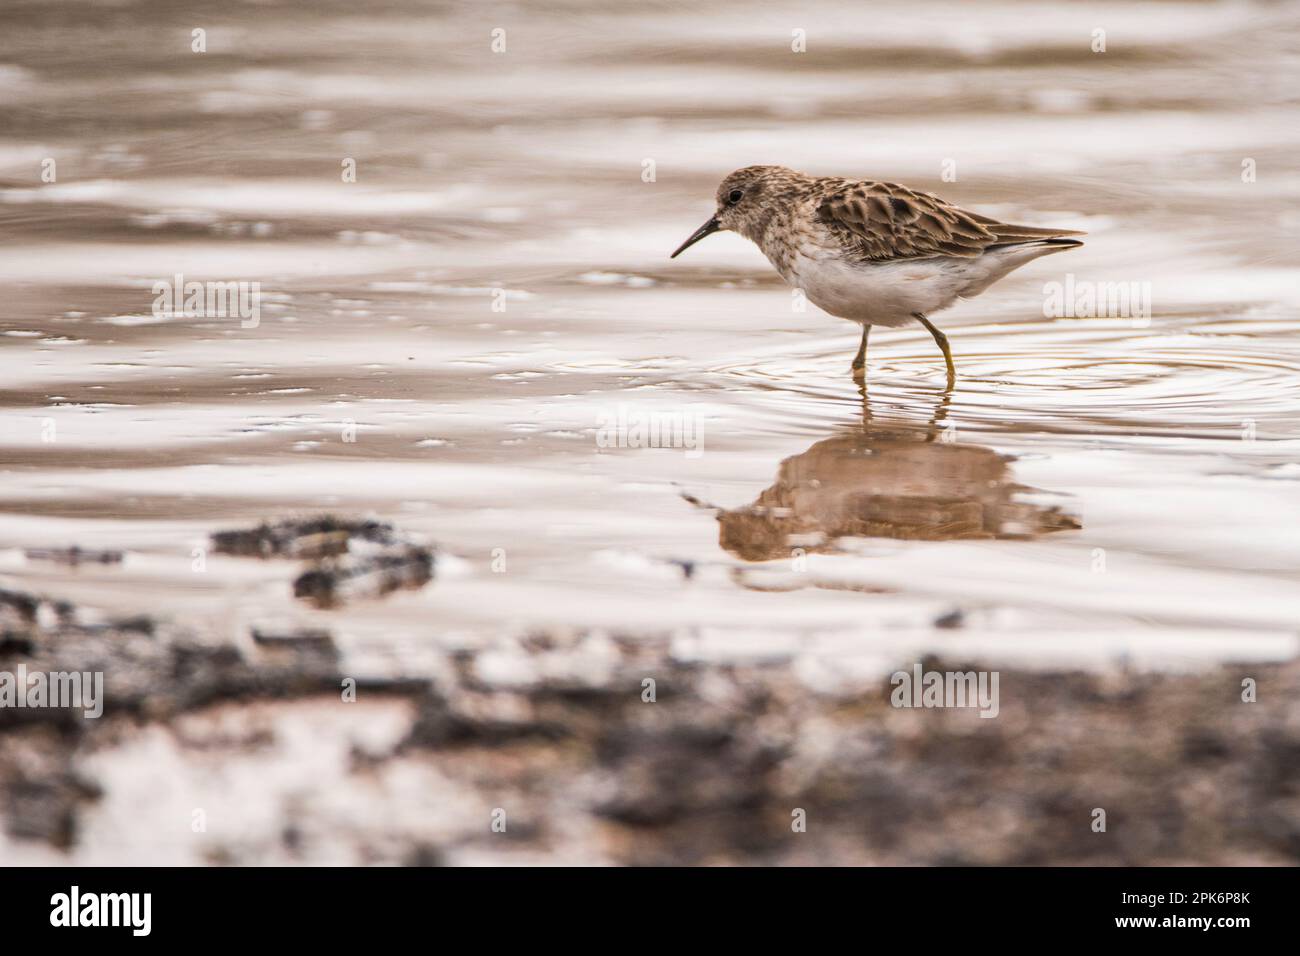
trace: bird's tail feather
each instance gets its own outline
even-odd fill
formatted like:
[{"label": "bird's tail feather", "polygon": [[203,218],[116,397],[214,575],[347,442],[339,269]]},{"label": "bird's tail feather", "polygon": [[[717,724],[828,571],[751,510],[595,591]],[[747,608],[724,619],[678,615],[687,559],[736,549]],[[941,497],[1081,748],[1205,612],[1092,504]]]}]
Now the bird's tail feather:
[{"label": "bird's tail feather", "polygon": [[996,243],[986,248],[987,252],[1015,249],[1023,249],[1053,247],[1040,254],[1048,254],[1054,252],[1082,246],[1083,241],[1057,236],[1038,239],[1021,239]]}]

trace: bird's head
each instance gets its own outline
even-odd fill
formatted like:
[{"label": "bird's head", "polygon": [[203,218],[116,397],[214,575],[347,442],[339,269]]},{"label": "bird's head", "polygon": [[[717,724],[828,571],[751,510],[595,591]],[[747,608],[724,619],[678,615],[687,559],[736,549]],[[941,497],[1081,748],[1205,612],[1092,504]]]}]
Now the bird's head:
[{"label": "bird's head", "polygon": [[669,258],[674,258],[695,243],[715,232],[724,230],[733,231],[754,240],[761,232],[761,225],[771,213],[774,198],[797,186],[805,177],[795,171],[779,166],[751,166],[736,170],[723,179],[717,190],[717,207],[714,215],[690,236]]}]

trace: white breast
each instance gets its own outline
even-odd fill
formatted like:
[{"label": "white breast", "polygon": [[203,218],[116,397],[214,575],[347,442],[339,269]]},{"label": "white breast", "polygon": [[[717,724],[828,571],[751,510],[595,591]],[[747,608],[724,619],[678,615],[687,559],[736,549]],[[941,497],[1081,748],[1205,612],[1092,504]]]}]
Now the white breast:
[{"label": "white breast", "polygon": [[908,260],[877,263],[859,263],[833,257],[810,257],[802,255],[796,257],[793,273],[787,280],[804,291],[809,300],[832,315],[865,324],[896,327],[912,322],[915,313],[928,314],[950,306],[971,280],[971,260],[943,258]]}]

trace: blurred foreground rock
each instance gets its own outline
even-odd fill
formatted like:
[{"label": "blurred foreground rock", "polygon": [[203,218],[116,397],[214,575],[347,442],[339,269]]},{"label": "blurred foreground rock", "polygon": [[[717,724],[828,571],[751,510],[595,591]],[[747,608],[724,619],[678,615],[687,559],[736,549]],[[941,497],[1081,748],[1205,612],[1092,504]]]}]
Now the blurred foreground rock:
[{"label": "blurred foreground rock", "polygon": [[[102,853],[103,826],[82,827],[99,812],[141,833],[114,838],[161,863],[428,863],[541,862],[655,864],[1286,864],[1300,858],[1300,663],[1222,667],[1201,675],[1041,673],[1001,669],[999,715],[986,720],[974,709],[894,709],[887,674],[833,693],[811,689],[798,659],[750,665],[687,660],[671,639],[652,635],[536,634],[472,651],[448,651],[439,676],[426,680],[358,681],[350,702],[334,642],[321,630],[261,629],[240,645],[205,640],[151,620],[103,621],[68,605],[9,590],[0,594],[0,671],[103,670],[108,701],[98,721],[67,711],[0,708],[0,816],[12,847],[55,848],[71,860]],[[160,760],[167,766],[166,792],[128,769]],[[191,832],[172,804],[211,810],[203,832]],[[976,662],[928,660],[927,670],[973,670]],[[1242,703],[1241,680],[1257,681],[1259,703]],[[1097,808],[1106,811],[1106,832],[1092,829]]]},{"label": "blurred foreground rock", "polygon": [[85,708],[19,707],[8,701],[0,705],[0,811],[5,813],[4,827],[14,836],[42,838],[62,847],[73,843],[78,804],[99,794],[76,768],[76,754],[99,732],[116,723],[115,719],[165,721],[182,712],[219,702],[261,697],[299,696],[339,687],[337,656],[332,643],[297,647],[286,653],[247,651],[229,644],[207,641],[144,616],[111,620],[72,605],[23,592],[0,589],[0,682],[7,676],[13,686],[20,667],[25,674],[102,674],[102,717],[87,718]]}]

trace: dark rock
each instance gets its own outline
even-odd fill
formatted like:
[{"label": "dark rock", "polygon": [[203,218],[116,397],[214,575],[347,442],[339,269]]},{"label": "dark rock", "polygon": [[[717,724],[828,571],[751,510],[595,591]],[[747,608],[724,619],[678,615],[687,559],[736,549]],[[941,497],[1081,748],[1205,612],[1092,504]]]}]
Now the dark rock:
[{"label": "dark rock", "polygon": [[218,553],[265,558],[278,557],[308,560],[309,566],[294,580],[294,595],[325,609],[349,598],[379,597],[401,588],[421,588],[434,577],[435,550],[406,539],[389,524],[371,520],[348,520],[330,516],[301,520],[289,520],[245,530],[219,532],[212,535],[213,547]]},{"label": "dark rock", "polygon": [[935,619],[934,626],[941,629],[958,629],[964,626],[965,622],[965,617],[964,613],[959,607],[946,613]]},{"label": "dark rock", "polygon": [[118,564],[123,560],[124,552],[116,550],[82,549],[76,546],[66,548],[46,549],[26,549],[25,554],[27,559],[49,561],[75,567],[81,564]]},{"label": "dark rock", "polygon": [[433,578],[434,560],[431,550],[411,545],[399,545],[375,554],[339,557],[321,560],[294,581],[294,594],[321,607],[329,607],[349,598],[379,597],[401,588],[420,588]]},{"label": "dark rock", "polygon": [[215,532],[211,538],[216,553],[253,557],[314,558],[347,552],[349,542],[355,539],[381,545],[400,543],[395,531],[390,524],[372,520],[349,520],[326,515],[307,519],[291,519],[272,524],[264,523],[252,529]]},{"label": "dark rock", "polygon": [[277,629],[266,627],[253,627],[252,638],[259,645],[281,649],[288,648],[308,648],[333,652],[335,647],[332,635],[326,630],[318,628],[295,628]]}]

